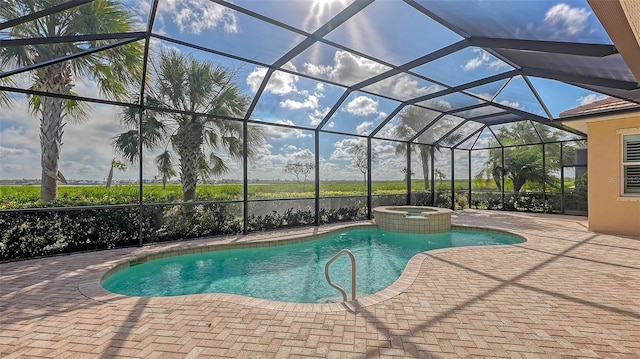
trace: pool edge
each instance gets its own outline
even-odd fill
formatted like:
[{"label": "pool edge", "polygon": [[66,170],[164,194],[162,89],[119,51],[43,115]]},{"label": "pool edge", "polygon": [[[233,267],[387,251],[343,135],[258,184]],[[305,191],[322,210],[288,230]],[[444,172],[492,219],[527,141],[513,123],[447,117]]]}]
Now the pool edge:
[{"label": "pool edge", "polygon": [[[372,221],[343,223],[322,228],[316,226],[310,235],[307,230],[302,233],[295,233],[276,238],[272,235],[281,231],[268,232],[271,236],[265,240],[258,235],[236,236],[227,237],[221,240],[217,238],[204,239],[200,242],[181,242],[166,246],[160,246],[150,249],[151,253],[132,253],[126,254],[116,262],[106,263],[108,267],[91,274],[85,281],[78,283],[78,289],[85,297],[102,302],[132,304],[144,299],[149,304],[165,304],[198,301],[218,300],[262,309],[295,312],[337,312],[341,311],[356,312],[360,309],[386,301],[406,291],[418,277],[423,262],[433,254],[442,251],[466,248],[462,247],[441,248],[418,253],[411,258],[397,280],[387,287],[376,293],[364,296],[351,301],[336,303],[304,303],[282,302],[225,293],[209,293],[162,297],[145,297],[121,295],[108,291],[102,287],[102,282],[107,276],[129,267],[132,262],[142,263],[151,260],[187,254],[230,249],[271,247],[304,242],[320,238],[345,229],[362,228],[378,228]],[[511,246],[529,242],[530,238],[518,233],[497,228],[451,224],[451,230],[474,230],[511,236],[521,239],[523,243],[500,245],[496,246]],[[292,230],[283,230],[285,234]]]}]

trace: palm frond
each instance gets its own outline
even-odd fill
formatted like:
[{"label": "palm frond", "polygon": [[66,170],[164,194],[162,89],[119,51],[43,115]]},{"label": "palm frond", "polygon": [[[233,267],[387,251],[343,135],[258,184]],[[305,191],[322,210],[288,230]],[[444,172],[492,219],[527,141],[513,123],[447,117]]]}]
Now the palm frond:
[{"label": "palm frond", "polygon": [[173,165],[171,153],[169,151],[165,151],[157,156],[155,160],[157,166],[158,172],[162,175],[163,179],[169,179],[177,174]]},{"label": "palm frond", "polygon": [[198,157],[197,169],[199,177],[203,179],[204,181],[209,180],[214,173],[213,172],[213,168],[209,163],[206,156],[202,153],[200,153]]},{"label": "palm frond", "polygon": [[127,107],[122,110],[120,114],[120,121],[126,128],[131,129],[137,129],[139,122],[139,112],[140,114],[139,108],[131,106],[132,107]]},{"label": "palm frond", "polygon": [[115,150],[119,153],[130,163],[136,163],[138,159],[139,155],[139,151],[138,132],[135,130],[130,130],[119,135],[114,138],[113,143]]},{"label": "palm frond", "polygon": [[230,168],[229,167],[225,160],[214,153],[211,153],[209,157],[209,163],[211,176],[212,175],[218,176],[228,172]]},{"label": "palm frond", "polygon": [[263,147],[266,143],[266,140],[263,128],[261,127],[249,125],[247,131],[248,150],[247,155],[249,159],[254,159],[257,152],[256,149]]},{"label": "palm frond", "polygon": [[[0,109],[4,107],[10,107],[13,103],[13,99],[6,92],[2,91],[0,91]],[[0,85],[6,86],[10,86],[13,85],[13,81],[9,78],[0,78]],[[0,72],[2,72],[2,70],[0,67]]]}]

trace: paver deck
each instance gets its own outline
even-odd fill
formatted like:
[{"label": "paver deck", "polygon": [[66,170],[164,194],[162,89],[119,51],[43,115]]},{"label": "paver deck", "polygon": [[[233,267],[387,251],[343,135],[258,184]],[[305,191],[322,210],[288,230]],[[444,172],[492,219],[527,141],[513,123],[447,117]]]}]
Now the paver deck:
[{"label": "paver deck", "polygon": [[527,237],[527,243],[506,246],[462,247],[429,251],[414,257],[400,280],[381,295],[365,297],[350,305],[293,305],[218,294],[165,298],[127,297],[107,294],[95,285],[101,275],[124,259],[168,249],[227,242],[264,240],[275,235],[304,234],[323,231],[326,227],[257,234],[239,238],[213,239],[54,257],[0,264],[0,358],[46,357],[111,358],[117,357],[166,358],[226,357],[245,358],[325,357],[330,358],[447,358],[451,357],[526,358],[573,357],[640,358],[640,239],[598,234],[587,231],[587,218],[581,217],[465,210],[454,212],[453,223],[457,225],[484,226],[506,229]]}]

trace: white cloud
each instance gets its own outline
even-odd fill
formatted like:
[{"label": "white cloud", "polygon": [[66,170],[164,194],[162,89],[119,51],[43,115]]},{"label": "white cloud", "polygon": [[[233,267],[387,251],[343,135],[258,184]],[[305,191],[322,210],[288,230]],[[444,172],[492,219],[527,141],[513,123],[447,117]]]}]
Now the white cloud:
[{"label": "white cloud", "polygon": [[[366,144],[366,140],[362,138],[347,138],[334,143],[334,150],[331,154],[328,162],[321,158],[321,163],[320,170],[322,179],[341,179],[362,180],[363,176],[361,172],[354,170],[353,160],[354,156],[352,148],[358,144],[362,145]],[[383,180],[402,179],[404,175],[401,173],[402,168],[406,166],[406,158],[402,156],[398,156],[395,149],[394,142],[382,140],[372,140],[372,149],[377,155],[377,160],[372,165],[372,175],[375,180]]]},{"label": "white cloud", "polygon": [[398,136],[397,132],[396,132],[399,126],[399,120],[398,122],[397,118],[393,120],[389,122],[378,132],[377,136],[383,138],[397,138]]},{"label": "white cloud", "polygon": [[493,70],[499,70],[503,68],[508,67],[508,65],[502,61],[492,56],[484,50],[480,49],[473,49],[474,53],[476,53],[476,57],[469,60],[467,62],[463,67],[463,71],[472,71],[477,69],[483,66],[485,66]]},{"label": "white cloud", "polygon": [[478,68],[482,65],[482,58],[480,57],[476,57],[469,60],[468,61],[463,68],[466,71],[470,71],[474,70]]},{"label": "white cloud", "polygon": [[309,95],[305,101],[303,102],[288,99],[279,103],[280,107],[285,108],[292,110],[298,110],[306,108],[309,109],[316,109],[318,106],[318,98],[314,95]]},{"label": "white cloud", "polygon": [[327,115],[331,108],[330,107],[326,107],[323,109],[316,109],[312,112],[314,113],[309,114],[310,123],[313,125],[318,125],[324,118]]},{"label": "white cloud", "polygon": [[[296,84],[299,80],[298,76],[288,73],[280,71],[276,71],[272,75],[267,84],[264,91],[279,95],[283,95],[297,91]],[[255,93],[259,88],[267,72],[267,69],[262,67],[257,67],[246,77],[246,82],[250,89]]]},{"label": "white cloud", "polygon": [[360,135],[366,135],[370,133],[372,129],[371,128],[372,124],[373,126],[373,122],[365,121],[356,126],[356,133]]},{"label": "white cloud", "polygon": [[[335,148],[329,159],[342,161],[347,160],[352,160],[354,156],[350,150],[358,144],[366,146],[366,140],[363,138],[347,138],[334,143]],[[378,156],[378,159],[383,159],[392,157],[396,157],[395,151],[396,151],[395,147],[388,141],[375,140],[371,142],[371,150],[375,152]]]},{"label": "white cloud", "polygon": [[494,94],[489,93],[485,92],[481,93],[472,93],[476,96],[485,100],[489,101],[493,98]]},{"label": "white cloud", "polygon": [[347,104],[346,111],[351,114],[361,116],[367,116],[372,114],[377,113],[378,102],[366,96],[358,96]]},{"label": "white cloud", "polygon": [[27,149],[21,148],[12,148],[8,147],[0,146],[0,156],[3,160],[14,159],[23,159],[24,157],[28,157],[32,155],[33,153]]},{"label": "white cloud", "polygon": [[332,65],[317,65],[310,63],[304,63],[303,66],[306,73],[312,76],[326,78],[339,83],[351,85],[372,77],[390,69],[389,67],[345,51],[336,51],[334,57]]},{"label": "white cloud", "polygon": [[287,160],[285,161],[290,162],[303,162],[303,163],[307,162],[311,162],[315,160],[315,157],[312,151],[308,149],[302,149],[300,150],[292,153],[288,153],[286,156]]},{"label": "white cloud", "polygon": [[296,72],[297,70],[296,66],[290,61],[289,61],[283,65],[282,66],[281,68],[287,70]]},{"label": "white cloud", "polygon": [[[395,146],[394,146],[388,141],[372,141],[372,150],[378,155],[378,159],[383,160],[391,158],[396,158]],[[406,159],[402,158],[402,159],[406,166]]]},{"label": "white cloud", "polygon": [[312,76],[318,77],[322,77],[332,71],[332,67],[330,66],[316,65],[311,63],[304,63],[303,66],[305,70],[306,73]]},{"label": "white cloud", "polygon": [[160,21],[164,21],[164,16],[170,16],[181,32],[199,34],[204,30],[215,29],[221,27],[225,33],[238,33],[240,30],[238,24],[237,18],[233,10],[206,0],[167,0],[159,2],[157,13]]},{"label": "white cloud", "polygon": [[2,146],[10,146],[15,149],[20,150],[28,150],[31,152],[40,152],[40,144],[38,139],[39,133],[37,126],[37,121],[32,120],[28,122],[35,122],[27,127],[21,127],[11,126],[2,130],[0,133],[0,137],[2,140]]},{"label": "white cloud", "polygon": [[597,101],[605,99],[608,96],[591,93],[587,95],[579,97],[577,101],[582,105],[586,105],[594,102]]},{"label": "white cloud", "polygon": [[275,94],[282,95],[297,91],[296,84],[298,81],[299,77],[295,75],[286,72],[276,71],[271,77],[267,85],[265,90],[271,92]]},{"label": "white cloud", "polygon": [[366,90],[376,93],[389,96],[397,99],[406,100],[422,96],[442,90],[444,87],[435,84],[428,86],[419,86],[419,82],[406,75],[400,75],[394,76],[365,87]]},{"label": "white cloud", "polygon": [[514,101],[503,100],[498,103],[505,106],[507,106],[518,109],[524,109],[524,107],[523,106],[518,103],[520,102]]},{"label": "white cloud", "polygon": [[[272,153],[273,146],[269,144],[258,149],[255,160],[251,162],[249,167],[250,173],[250,179],[257,179],[266,180],[287,178],[291,180],[290,176],[284,173],[283,171],[287,163],[298,163],[296,162],[306,163],[314,161],[314,156],[312,151],[306,148],[297,148],[293,150],[292,146],[287,146],[289,151],[282,153]],[[308,180],[312,179],[312,175]]]},{"label": "white cloud", "polygon": [[263,146],[257,147],[254,150],[257,156],[266,155],[271,154],[271,150],[273,147],[274,146],[267,142]]},{"label": "white cloud", "polygon": [[355,55],[345,51],[336,51],[334,58],[335,65],[329,75],[329,78],[334,81],[341,83],[354,84],[377,75],[390,69],[389,67]]},{"label": "white cloud", "polygon": [[356,138],[349,138],[338,141],[334,145],[334,150],[330,156],[330,160],[342,160],[340,161],[349,160],[349,161],[353,160],[354,156],[351,149],[360,143],[364,143],[364,139]]},{"label": "white cloud", "polygon": [[[59,163],[60,169],[68,180],[77,179],[103,179],[107,175],[110,162],[116,156],[113,149],[112,138],[125,130],[119,126],[118,119],[121,112],[121,107],[113,106],[92,104],[88,111],[89,117],[81,123],[70,121],[64,126],[64,134]],[[40,178],[40,157],[39,124],[38,118],[30,113],[27,99],[23,96],[18,98],[12,107],[8,109],[3,109],[0,118],[4,128],[0,133],[3,149],[0,149],[0,176],[7,179],[24,178]],[[137,171],[133,170],[118,174],[119,178],[137,178]],[[77,88],[85,89],[84,84],[79,83]],[[95,91],[90,88],[86,91]]]},{"label": "white cloud", "polygon": [[329,174],[338,172],[341,168],[338,164],[330,162],[325,162],[327,161],[323,158],[322,157],[320,167],[321,175],[324,174]]},{"label": "white cloud", "polygon": [[[260,126],[263,130],[266,137],[274,139],[281,139],[289,137],[302,138],[308,138],[313,136],[309,131],[305,131],[298,129],[276,126]],[[278,120],[274,123],[289,125],[293,126],[295,124],[290,120]]]},{"label": "white cloud", "polygon": [[550,25],[556,27],[556,30],[570,36],[573,36],[583,31],[587,25],[587,21],[591,13],[587,8],[574,8],[565,3],[559,3],[550,8],[545,15],[544,22],[546,25]]}]

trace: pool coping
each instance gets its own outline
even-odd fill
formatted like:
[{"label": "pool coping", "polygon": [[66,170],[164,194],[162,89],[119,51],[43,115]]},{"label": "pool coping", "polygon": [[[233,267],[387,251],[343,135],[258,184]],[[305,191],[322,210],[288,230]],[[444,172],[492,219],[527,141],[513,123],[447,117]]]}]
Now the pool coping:
[{"label": "pool coping", "polygon": [[[131,263],[139,264],[151,260],[179,255],[233,249],[271,247],[304,242],[317,239],[346,229],[369,228],[378,228],[372,220],[364,222],[352,222],[314,228],[310,233],[308,228],[304,230],[287,229],[280,231],[267,232],[266,236],[259,233],[255,234],[210,238],[188,242],[180,242],[154,246],[148,246],[139,251],[135,250],[131,253],[125,253],[117,260],[104,263],[77,285],[81,294],[90,299],[111,304],[134,304],[142,297],[117,294],[104,289],[101,284],[103,279],[111,274],[129,267]],[[458,250],[469,247],[453,247],[430,250],[418,253],[411,258],[397,280],[387,287],[378,292],[349,301],[333,303],[305,303],[283,302],[226,293],[208,293],[161,297],[145,297],[149,305],[201,301],[222,301],[264,309],[297,312],[336,312],[343,311],[356,312],[360,309],[386,301],[406,291],[418,277],[423,262],[433,254],[441,251]],[[523,234],[498,228],[457,225],[452,224],[451,229],[472,230],[513,236],[523,240],[522,243],[494,245],[500,247],[522,245],[532,240]],[[279,233],[283,233],[281,237],[276,237]]]}]

